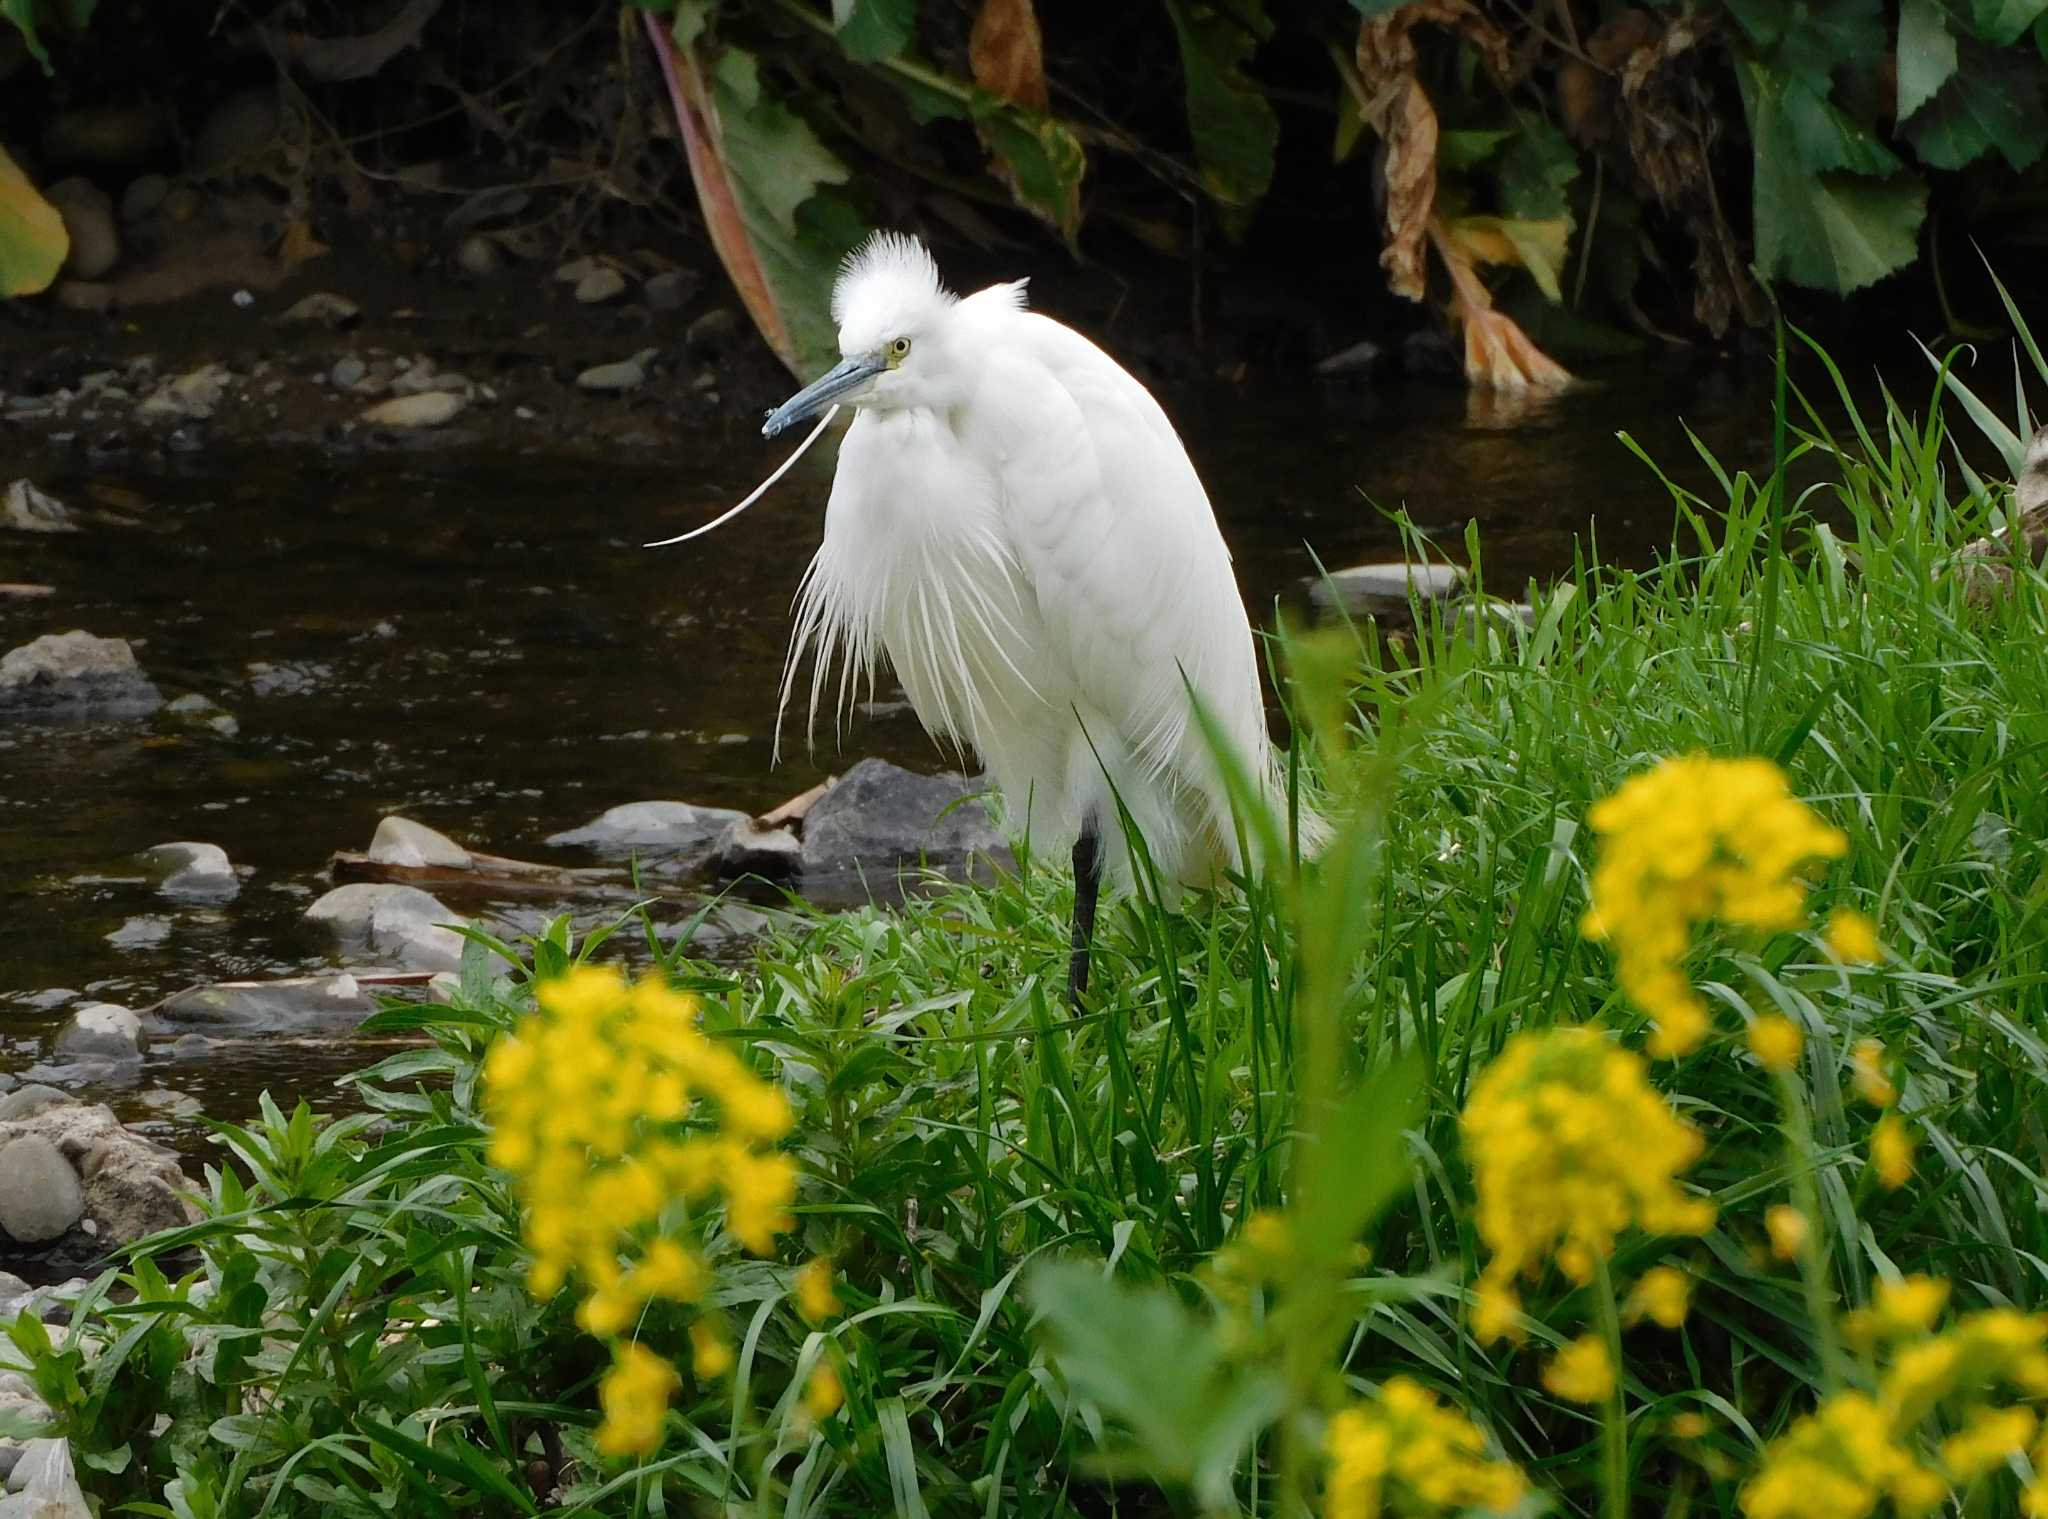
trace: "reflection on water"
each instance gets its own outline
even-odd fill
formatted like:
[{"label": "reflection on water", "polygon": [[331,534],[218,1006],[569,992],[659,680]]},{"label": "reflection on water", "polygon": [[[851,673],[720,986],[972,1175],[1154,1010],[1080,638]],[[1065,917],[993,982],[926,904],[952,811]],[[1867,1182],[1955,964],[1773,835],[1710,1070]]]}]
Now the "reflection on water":
[{"label": "reflection on water", "polygon": [[[7,1067],[26,1067],[71,993],[142,1007],[191,982],[279,974],[328,961],[329,947],[298,921],[335,848],[363,848],[380,816],[398,810],[493,852],[543,857],[541,839],[623,801],[666,796],[758,810],[811,784],[839,754],[769,756],[791,597],[819,531],[833,450],[820,446],[768,500],[713,538],[661,553],[636,547],[715,516],[782,457],[742,424],[681,465],[539,456],[193,457],[154,473],[51,463],[34,477],[62,500],[116,510],[81,534],[0,541],[0,580],[50,582],[54,599],[0,603],[0,649],[73,626],[128,638],[167,696],[197,691],[234,715],[235,734],[171,723],[0,734],[0,1037]],[[1757,381],[1705,366],[1622,374],[1538,404],[1472,397],[1452,386],[1203,390],[1167,397],[1214,495],[1250,604],[1260,609],[1314,570],[1396,552],[1393,507],[1455,552],[1476,523],[1496,590],[1556,569],[1597,525],[1599,553],[1639,562],[1666,541],[1672,515],[1663,489],[1613,438],[1624,427],[1683,482],[1707,484],[1685,427],[1735,466],[1765,463],[1767,397]],[[316,1087],[374,1052],[256,1042],[150,1072],[223,1112],[243,1111],[255,1086]],[[209,909],[166,905],[141,879],[136,852],[171,839],[212,840],[252,872],[237,902]],[[866,722],[845,735],[846,758],[873,752],[927,766],[941,759],[909,717]]]}]

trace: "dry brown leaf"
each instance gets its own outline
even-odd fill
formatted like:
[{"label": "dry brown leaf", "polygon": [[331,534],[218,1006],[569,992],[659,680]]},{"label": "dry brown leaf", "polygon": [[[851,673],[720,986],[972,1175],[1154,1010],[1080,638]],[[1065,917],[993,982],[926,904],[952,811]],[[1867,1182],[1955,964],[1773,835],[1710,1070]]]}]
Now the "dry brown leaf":
[{"label": "dry brown leaf", "polygon": [[1049,93],[1044,69],[1042,35],[1032,0],[983,0],[969,36],[969,65],[974,82],[984,90],[1025,109],[1043,113],[1049,109]]},{"label": "dry brown leaf", "polygon": [[1464,332],[1466,378],[1471,385],[1510,391],[1565,389],[1575,383],[1570,373],[1541,350],[1510,317],[1494,309],[1490,295],[1475,268],[1438,219],[1432,218],[1429,234],[1452,281],[1451,313]]},{"label": "dry brown leaf", "polygon": [[1425,296],[1427,235],[1434,210],[1439,129],[1436,114],[1421,84],[1411,77],[1397,84],[1395,97],[1382,122],[1375,125],[1385,143],[1386,239],[1380,258],[1391,291],[1409,300],[1421,302]]},{"label": "dry brown leaf", "polygon": [[1481,55],[1500,80],[1512,80],[1514,67],[1509,41],[1469,0],[1415,0],[1362,22],[1354,52],[1363,89],[1362,114],[1384,145],[1386,242],[1380,258],[1392,292],[1418,302],[1425,293],[1427,232],[1434,212],[1439,128],[1437,115],[1417,77],[1418,57],[1412,32],[1421,24],[1441,25],[1458,31]]}]

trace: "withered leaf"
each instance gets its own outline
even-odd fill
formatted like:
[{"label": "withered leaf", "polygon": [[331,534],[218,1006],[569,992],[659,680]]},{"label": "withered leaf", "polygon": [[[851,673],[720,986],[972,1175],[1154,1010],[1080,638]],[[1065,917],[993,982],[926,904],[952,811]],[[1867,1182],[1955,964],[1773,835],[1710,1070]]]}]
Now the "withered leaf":
[{"label": "withered leaf", "polygon": [[1042,35],[1032,0],[984,0],[970,33],[969,64],[976,85],[1018,106],[1041,113],[1049,109],[1049,97],[1043,61]]}]

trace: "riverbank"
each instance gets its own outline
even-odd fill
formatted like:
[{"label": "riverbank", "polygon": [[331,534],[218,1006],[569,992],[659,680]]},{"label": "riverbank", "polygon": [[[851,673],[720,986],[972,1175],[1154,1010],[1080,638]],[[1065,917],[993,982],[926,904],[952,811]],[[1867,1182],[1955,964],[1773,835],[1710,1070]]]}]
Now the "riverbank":
[{"label": "riverbank", "polygon": [[[578,1306],[593,1281],[536,1302],[508,1149],[490,1149],[478,1066],[488,1039],[530,1015],[532,981],[614,953],[557,923],[511,965],[478,952],[447,1013],[392,1012],[371,1029],[433,1034],[365,1078],[376,1121],[321,1126],[278,1105],[225,1138],[241,1162],[210,1186],[214,1223],[172,1239],[204,1262],[182,1288],[141,1276],[146,1308],[86,1323],[76,1384],[46,1355],[34,1377],[102,1501],[232,1493],[307,1514],[346,1493],[402,1510],[591,1512],[717,1495],[812,1513],[1264,1512],[1292,1485],[1333,1513],[1367,1481],[1421,1482],[1398,1463],[1380,1480],[1347,1466],[1345,1432],[1417,1414],[1416,1386],[1485,1507],[1538,1487],[1574,1513],[1677,1490],[1719,1509],[1831,1468],[1796,1442],[1828,1388],[1892,1409],[1901,1373],[2003,1335],[2016,1360],[1920,1385],[1883,1438],[1928,1490],[2012,1509],[2039,1383],[2040,1309],[2048,1172],[2037,1121],[2048,1086],[2048,977],[2039,925],[2048,806],[2035,757],[2048,748],[2048,584],[2034,571],[1981,605],[1949,566],[1992,509],[1945,474],[1941,428],[1873,418],[1874,445],[1823,462],[1829,497],[1780,514],[1750,476],[1680,508],[1695,550],[1647,571],[1581,562],[1536,601],[1533,624],[1430,627],[1414,642],[1343,628],[1294,646],[1295,698],[1344,828],[1319,868],[1172,915],[1126,902],[1103,916],[1095,1001],[1075,1017],[1059,1003],[1068,881],[1041,867],[905,905],[785,924],[735,967],[673,959],[672,984],[701,999],[704,1032],[783,1094],[794,1212],[763,1240],[706,1199],[658,1225],[705,1263],[701,1287],[651,1290],[621,1321]],[[1669,992],[1645,1006],[1583,927],[1593,873],[1626,839],[1598,803],[1668,756],[1759,756],[1799,810],[1738,808],[1714,827],[1753,850],[1774,816],[1808,820],[1812,875],[1764,935],[1700,924],[1680,971],[1706,1026],[1680,1041]],[[1540,1128],[1496,1152],[1475,1132],[1491,1072],[1517,1036],[1642,1051],[1554,1099],[1592,1127],[1578,1150]],[[593,1446],[607,1342],[632,1338],[681,1370],[653,1378],[652,1448],[622,1460]],[[1515,1218],[1578,1228],[1575,1198],[1614,1201],[1573,1248],[1531,1221],[1520,1274]],[[1988,1461],[1942,1439],[2009,1408]],[[1694,791],[1652,820],[1679,839],[1714,810]],[[1488,1207],[1493,1167],[1529,1161],[1514,1197]],[[1887,1297],[1901,1272],[1948,1283]],[[700,1121],[735,1122],[707,1095]]]}]

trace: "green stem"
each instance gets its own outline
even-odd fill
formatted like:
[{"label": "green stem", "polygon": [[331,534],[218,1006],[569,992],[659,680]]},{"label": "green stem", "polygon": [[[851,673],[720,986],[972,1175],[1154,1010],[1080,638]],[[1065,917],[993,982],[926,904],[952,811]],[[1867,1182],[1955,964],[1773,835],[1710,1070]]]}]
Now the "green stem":
[{"label": "green stem", "polygon": [[1806,1226],[1796,1254],[1808,1317],[1819,1348],[1823,1393],[1838,1392],[1846,1381],[1846,1363],[1836,1323],[1835,1296],[1829,1277],[1827,1238],[1815,1174],[1819,1163],[1803,1092],[1795,1071],[1778,1073],[1792,1199]]},{"label": "green stem", "polygon": [[1774,653],[1786,510],[1788,381],[1785,324],[1781,309],[1776,313],[1775,382],[1773,448],[1773,468],[1769,492],[1768,543],[1762,573],[1760,605],[1756,623],[1753,661],[1745,691],[1744,725],[1747,745],[1753,750],[1759,743],[1766,673]]},{"label": "green stem", "polygon": [[1612,1387],[1602,1409],[1602,1512],[1605,1519],[1627,1519],[1630,1507],[1626,1417],[1622,1381],[1621,1333],[1618,1307],[1605,1255],[1597,1257],[1596,1306],[1612,1374]]}]

